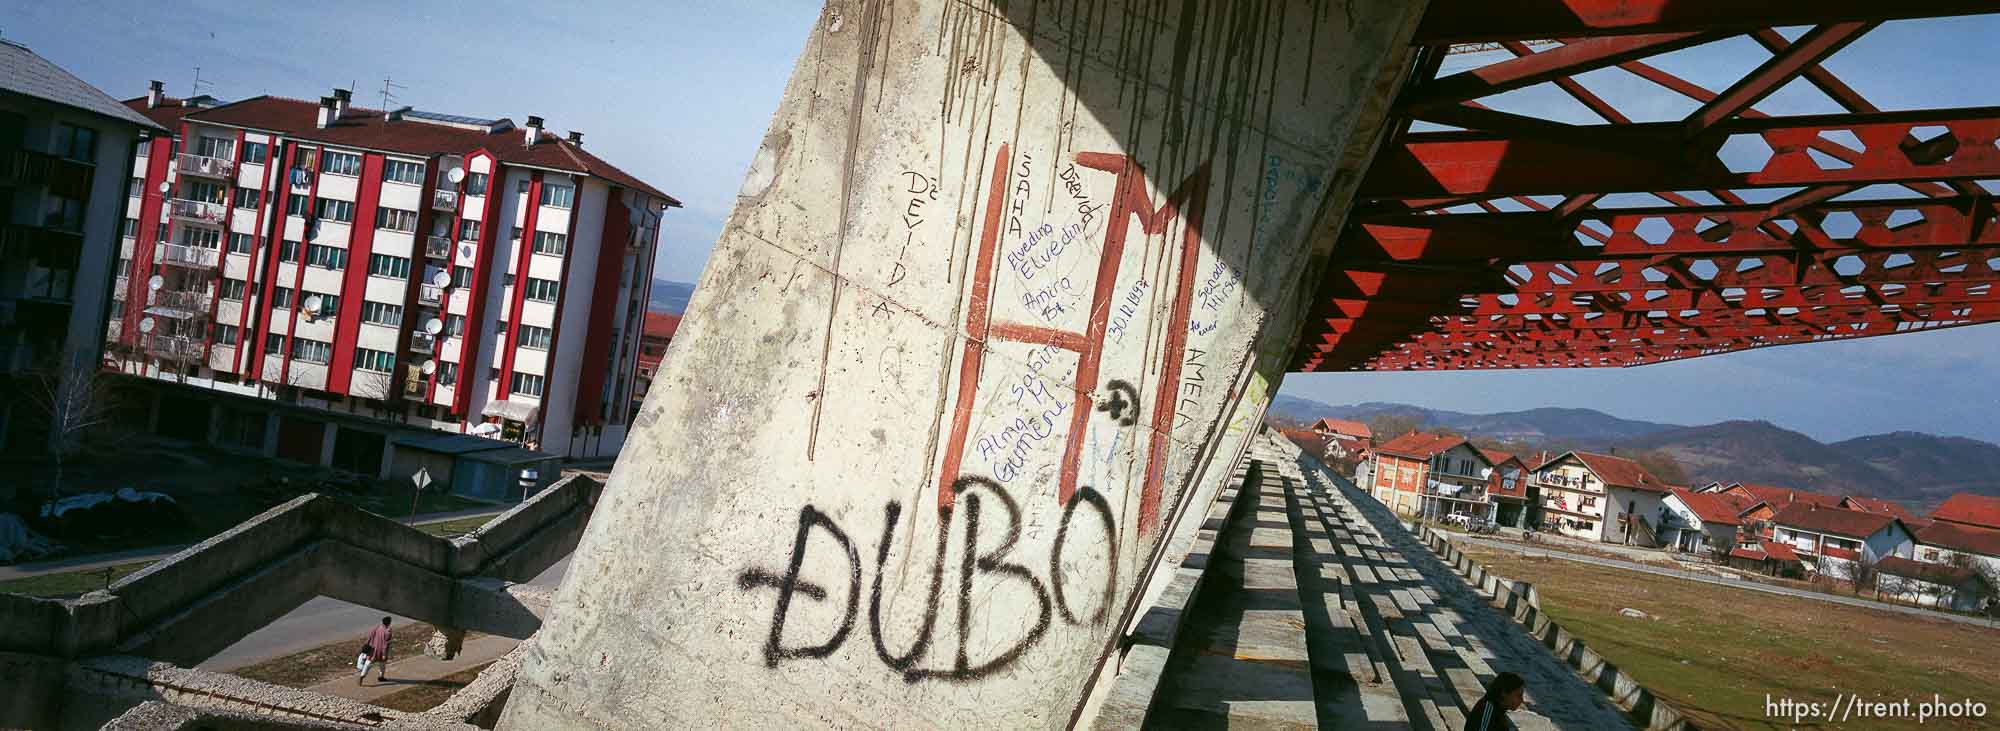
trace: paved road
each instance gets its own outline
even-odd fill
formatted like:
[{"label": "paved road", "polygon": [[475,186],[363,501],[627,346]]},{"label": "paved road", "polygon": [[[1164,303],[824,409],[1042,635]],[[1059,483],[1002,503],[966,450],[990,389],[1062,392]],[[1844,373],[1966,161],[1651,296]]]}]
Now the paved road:
[{"label": "paved road", "polygon": [[[0,581],[56,573],[95,569],[141,561],[164,559],[186,548],[188,544],[144,548],[108,553],[99,553],[40,562],[0,567]],[[497,515],[514,506],[487,506],[457,511],[423,514],[396,520],[411,525],[422,525],[478,516]]]},{"label": "paved road", "polygon": [[1571,561],[1750,590],[1865,608],[1896,612],[2000,629],[2000,620],[1940,612],[1917,607],[1884,603],[1744,580],[1731,580],[1711,575],[1542,548],[1530,548],[1514,543],[1473,537],[1452,532],[1451,539],[1456,542],[1502,549],[1530,556],[1552,557]]},{"label": "paved road", "polygon": [[[297,609],[255,632],[197,666],[201,669],[225,672],[236,668],[314,648],[344,637],[352,637],[357,645],[366,632],[383,615],[379,610],[320,596],[307,602]],[[553,588],[559,583],[569,564],[569,558],[565,557],[528,583]],[[412,620],[392,614],[395,626],[402,626]]]}]

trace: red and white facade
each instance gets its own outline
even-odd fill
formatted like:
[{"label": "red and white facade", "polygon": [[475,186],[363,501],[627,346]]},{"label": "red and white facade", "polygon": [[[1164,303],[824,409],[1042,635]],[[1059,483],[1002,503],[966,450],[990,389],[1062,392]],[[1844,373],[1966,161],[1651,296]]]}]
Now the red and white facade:
[{"label": "red and white facade", "polygon": [[135,161],[106,361],[119,370],[434,429],[496,436],[569,457],[615,456],[632,414],[643,318],[662,214],[679,202],[583,150],[580,133],[561,140],[530,116],[527,124],[403,111],[351,109],[342,90],[318,103],[266,96],[212,106],[161,97],[156,90],[127,103],[177,134],[154,139]]}]

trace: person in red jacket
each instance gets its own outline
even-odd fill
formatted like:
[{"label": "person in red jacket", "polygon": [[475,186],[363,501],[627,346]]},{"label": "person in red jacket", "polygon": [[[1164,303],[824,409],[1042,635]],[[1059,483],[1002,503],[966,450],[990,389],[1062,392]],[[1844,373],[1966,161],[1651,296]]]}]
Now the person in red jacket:
[{"label": "person in red jacket", "polygon": [[391,617],[383,616],[380,625],[372,628],[365,641],[357,661],[359,672],[357,676],[357,684],[361,684],[370,666],[378,667],[378,681],[385,681],[388,649],[390,640],[390,631]]}]

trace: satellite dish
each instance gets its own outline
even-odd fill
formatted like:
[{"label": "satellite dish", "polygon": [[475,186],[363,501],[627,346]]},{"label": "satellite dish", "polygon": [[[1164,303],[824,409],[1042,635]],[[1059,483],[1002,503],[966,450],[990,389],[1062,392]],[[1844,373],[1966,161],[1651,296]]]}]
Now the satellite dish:
[{"label": "satellite dish", "polygon": [[473,257],[475,252],[473,244],[468,243],[460,243],[460,257],[469,259]]},{"label": "satellite dish", "polygon": [[306,310],[315,312],[321,310],[322,298],[318,295],[312,295],[305,298],[303,305]]},{"label": "satellite dish", "polygon": [[486,435],[495,433],[499,431],[499,425],[491,423],[482,423],[470,429],[469,433],[475,435]]},{"label": "satellite dish", "polygon": [[442,269],[438,269],[432,274],[431,281],[433,286],[442,287],[448,286],[451,281],[451,276],[449,272]]},{"label": "satellite dish", "polygon": [[139,330],[143,333],[151,333],[153,330],[155,325],[153,317],[145,317],[139,324]]},{"label": "satellite dish", "polygon": [[454,184],[462,183],[466,176],[465,170],[461,167],[453,167],[446,172],[446,176],[449,181]]},{"label": "satellite dish", "polygon": [[156,274],[149,277],[147,283],[149,291],[156,291],[161,289],[164,284],[164,277]]},{"label": "satellite dish", "polygon": [[163,180],[159,185],[159,191],[163,194],[170,192],[171,188],[171,183]]},{"label": "satellite dish", "polygon": [[444,328],[444,324],[441,319],[433,317],[425,323],[424,328],[426,332],[434,336],[440,334]]},{"label": "satellite dish", "polygon": [[435,373],[437,367],[435,361],[426,359],[420,366],[420,369],[422,373],[427,375]]}]

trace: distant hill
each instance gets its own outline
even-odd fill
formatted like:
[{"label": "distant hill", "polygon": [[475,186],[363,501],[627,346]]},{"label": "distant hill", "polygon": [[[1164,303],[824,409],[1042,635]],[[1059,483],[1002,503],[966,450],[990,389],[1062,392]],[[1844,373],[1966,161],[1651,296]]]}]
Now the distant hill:
[{"label": "distant hill", "polygon": [[1557,451],[1572,448],[1629,453],[1656,452],[1674,459],[1695,485],[1713,480],[1767,483],[1838,495],[1854,494],[1894,500],[1924,514],[1956,491],[2000,496],[2000,445],[1962,437],[1944,437],[1914,432],[1897,432],[1867,436],[1829,444],[1764,421],[1730,421],[1694,427],[1619,418],[1593,409],[1547,408],[1476,415],[1396,403],[1329,405],[1309,399],[1280,395],[1268,410],[1274,419],[1304,424],[1322,416],[1367,421],[1379,417],[1401,417],[1429,429],[1444,429],[1490,440]]},{"label": "distant hill", "polygon": [[695,285],[691,283],[676,282],[658,279],[653,279],[648,301],[648,310],[673,314],[681,314],[685,312],[694,289]]}]

